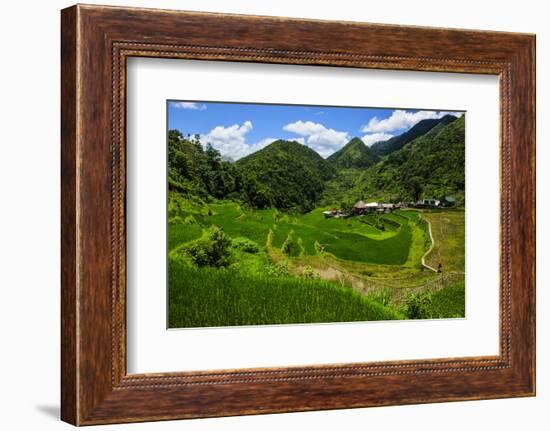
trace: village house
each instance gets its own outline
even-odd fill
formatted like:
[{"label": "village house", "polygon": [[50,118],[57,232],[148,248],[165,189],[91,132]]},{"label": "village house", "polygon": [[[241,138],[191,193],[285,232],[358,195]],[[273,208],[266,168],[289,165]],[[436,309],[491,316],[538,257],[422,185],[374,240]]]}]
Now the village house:
[{"label": "village house", "polygon": [[332,208],[331,210],[325,211],[323,213],[324,217],[327,218],[338,218],[343,217],[346,215],[341,211],[337,210],[336,208]]},{"label": "village house", "polygon": [[354,204],[353,209],[355,214],[359,215],[363,214],[367,212],[367,205],[364,201],[360,200]]},{"label": "village house", "polygon": [[322,213],[325,218],[342,218],[347,217],[352,214],[357,215],[361,215],[371,213],[387,214],[392,212],[397,209],[406,207],[405,203],[400,204],[377,202],[369,202],[367,203],[362,200],[359,200],[354,204],[351,212],[347,213],[337,209],[338,208],[333,208],[330,210],[323,211]]},{"label": "village house", "polygon": [[439,207],[440,203],[440,201],[435,199],[423,199],[416,202],[415,207],[418,208],[435,208]]},{"label": "village house", "polygon": [[366,206],[367,212],[376,212],[380,208],[380,204],[377,202],[369,202],[371,203],[367,203]]},{"label": "village house", "polygon": [[360,199],[354,206],[354,213],[359,215],[367,213],[390,213],[396,208],[396,204],[390,203],[372,202],[366,203]]},{"label": "village house", "polygon": [[395,204],[391,203],[381,203],[379,208],[379,212],[386,213],[390,213],[396,208]]},{"label": "village house", "polygon": [[[373,202],[367,202],[360,200],[354,204],[352,213],[356,215],[361,215],[371,213],[387,214],[399,209],[410,207],[422,209],[426,209],[447,208],[456,206],[456,199],[452,196],[446,196],[440,199],[430,198],[421,199],[415,202],[406,203],[404,202],[395,203]],[[326,217],[333,216],[336,216],[328,211],[324,213]]]},{"label": "village house", "polygon": [[456,204],[456,199],[451,196],[447,196],[439,200],[431,198],[427,199],[423,199],[416,202],[414,205],[417,208],[445,208],[454,207]]}]

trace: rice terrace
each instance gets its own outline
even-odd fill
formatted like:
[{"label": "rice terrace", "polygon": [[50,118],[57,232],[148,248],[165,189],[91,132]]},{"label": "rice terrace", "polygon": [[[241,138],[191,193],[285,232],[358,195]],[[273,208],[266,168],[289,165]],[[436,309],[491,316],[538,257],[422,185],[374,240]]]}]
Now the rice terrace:
[{"label": "rice terrace", "polygon": [[[168,326],[174,328],[444,318],[465,317],[465,241],[464,114],[438,111],[376,109],[182,102],[168,102]],[[252,131],[266,123],[272,130],[263,133],[274,133],[280,128],[279,137],[252,140]],[[337,129],[338,124],[353,131],[352,119],[356,119],[362,138],[353,138],[350,132]],[[298,119],[319,115],[327,124],[333,118],[333,126]],[[216,125],[225,119],[225,126]]]}]

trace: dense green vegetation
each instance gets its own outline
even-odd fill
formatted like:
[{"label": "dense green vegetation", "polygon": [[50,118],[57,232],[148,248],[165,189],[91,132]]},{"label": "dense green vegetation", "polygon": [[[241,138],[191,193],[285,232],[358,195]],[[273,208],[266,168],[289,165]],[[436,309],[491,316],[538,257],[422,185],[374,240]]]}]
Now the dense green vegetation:
[{"label": "dense green vegetation", "polygon": [[370,148],[366,146],[362,140],[358,138],[352,138],[344,147],[327,158],[327,161],[337,168],[366,168],[371,166],[376,163],[379,159],[378,155]]},{"label": "dense green vegetation", "polygon": [[241,175],[232,163],[222,160],[220,153],[209,145],[204,149],[198,136],[185,138],[180,131],[170,130],[168,134],[168,181],[169,189],[188,195],[196,195],[204,198],[209,197],[219,198],[226,197],[239,197],[239,192],[242,187]]},{"label": "dense green vegetation", "polygon": [[449,285],[434,293],[427,292],[411,294],[406,297],[404,312],[410,319],[454,318],[465,317],[465,286],[463,280]]},{"label": "dense green vegetation", "polygon": [[[234,163],[222,159],[218,151],[209,146],[203,147],[198,137],[185,137],[178,131],[169,131],[169,185],[171,190],[206,198],[210,197],[236,200],[254,208],[274,208],[307,212],[319,205],[334,205],[348,209],[360,198],[365,199],[408,202],[424,198],[440,198],[451,195],[455,197],[461,206],[464,201],[464,116],[457,120],[450,115],[437,120],[423,120],[404,134],[368,148],[361,140],[354,138],[344,147],[326,160],[306,146],[294,141],[277,141],[260,150]],[[388,149],[383,144],[394,150],[387,154]],[[383,155],[382,160],[375,152],[379,153]]]},{"label": "dense green vegetation", "polygon": [[382,156],[387,155],[402,148],[407,144],[417,138],[428,133],[437,126],[444,126],[454,121],[457,117],[450,115],[446,115],[440,119],[427,119],[420,121],[410,129],[404,133],[388,140],[375,143],[370,148],[373,153]]},{"label": "dense green vegetation", "polygon": [[465,139],[464,116],[436,132],[419,138],[397,151],[392,153],[381,163],[365,176],[369,183],[363,193],[374,188],[388,194],[417,200],[422,197],[442,197],[448,195],[454,195],[463,199],[463,193],[465,185],[464,169],[465,165]]},{"label": "dense green vegetation", "polygon": [[[421,275],[420,257],[425,253],[427,242],[420,212],[408,210],[382,215],[373,214],[345,219],[323,218],[320,208],[305,214],[287,214],[274,209],[249,210],[233,202],[206,202],[196,199],[192,202],[176,194],[172,194],[170,208],[178,208],[178,216],[173,216],[169,225],[170,277],[175,277],[173,269],[183,267],[178,274],[195,269],[202,271],[192,273],[197,277],[176,282],[170,281],[170,289],[185,289],[194,295],[205,295],[209,290],[198,290],[191,285],[200,280],[203,285],[214,285],[218,273],[226,287],[233,286],[225,294],[215,293],[218,300],[236,301],[248,292],[247,288],[237,288],[240,282],[244,286],[276,286],[281,295],[287,289],[293,290],[287,293],[296,306],[286,314],[273,311],[269,318],[286,322],[302,322],[301,312],[310,306],[311,290],[300,291],[306,286],[315,286],[316,295],[329,286],[333,295],[342,294],[339,300],[343,304],[355,296],[349,296],[355,281],[361,284],[371,272],[370,268],[376,268],[378,276],[386,274],[388,282],[397,282],[396,276],[400,277],[399,284],[405,289]],[[354,302],[352,314],[341,314],[342,318],[351,321],[357,311],[357,317],[381,308],[371,306],[377,302],[388,315],[423,319],[436,312],[430,311],[432,297],[422,295],[407,297],[407,303],[389,305],[367,295],[362,302]],[[214,315],[221,316],[232,324],[247,324],[249,318],[238,313],[248,313],[265,305],[264,300],[257,302],[261,296],[248,296],[246,309],[237,307],[237,314],[230,318],[207,307],[192,314],[186,307],[194,306],[192,301],[183,305],[179,299],[172,305],[172,298],[180,298],[179,294],[173,294],[170,300],[172,317],[170,323],[179,327],[190,316],[217,326]],[[340,270],[325,272],[327,263],[355,274],[355,280],[338,277]],[[460,304],[455,301],[446,306],[450,317],[461,314]],[[305,315],[310,316],[316,313],[333,316],[321,310],[325,307],[316,302],[319,308],[312,309]],[[410,268],[400,276],[393,268]],[[401,280],[411,272],[418,275],[409,280]],[[358,310],[362,303],[366,308],[360,314]],[[444,218],[454,211],[442,212]],[[280,304],[281,310],[286,309],[288,305]],[[449,242],[457,240],[451,236]],[[434,277],[428,275],[427,281]]]},{"label": "dense green vegetation", "polygon": [[[400,210],[387,214],[353,215],[352,208],[357,199],[399,202],[452,195],[463,205],[464,193],[464,120],[448,116],[438,120],[424,120],[399,137],[369,148],[357,137],[326,160],[308,147],[297,142],[280,140],[236,162],[225,160],[217,150],[201,143],[199,136],[185,136],[175,129],[168,132],[168,179],[169,327],[214,326],[451,317],[464,316],[464,209],[426,211]],[[336,207],[346,213],[346,217],[326,218],[322,212]],[[422,264],[422,258],[432,267],[442,262],[444,273],[438,274]],[[435,243],[432,248],[428,226],[432,228]]]},{"label": "dense green vegetation", "polygon": [[168,136],[168,178],[170,190],[186,194],[196,195],[203,198],[212,197],[238,200],[256,208],[265,208],[274,207],[282,209],[295,209],[302,211],[313,209],[324,188],[324,182],[336,175],[334,167],[315,152],[306,146],[293,141],[277,141],[235,163],[223,160],[220,153],[209,145],[204,149],[199,137],[185,137],[178,130],[170,130]]},{"label": "dense green vegetation", "polygon": [[171,264],[169,275],[169,327],[219,326],[350,321],[389,320],[402,319],[403,315],[368,299],[351,288],[343,288],[333,283],[316,279],[289,277],[274,277],[267,274],[253,276],[245,272],[230,270],[206,268],[195,268],[175,262]]},{"label": "dense green vegetation", "polygon": [[318,154],[308,147],[297,142],[279,140],[252,154],[239,160],[236,165],[243,173],[245,180],[245,192],[250,203],[259,208],[274,207],[281,209],[287,209],[296,208],[305,211],[313,209],[324,187],[324,182],[334,176],[334,168]]},{"label": "dense green vegetation", "polygon": [[[351,186],[345,172],[341,173],[328,183],[322,202],[345,203],[349,205],[359,197],[375,200],[403,201],[408,202],[426,198],[440,198],[451,195],[455,197],[459,205],[463,205],[465,184],[465,119],[462,117],[444,126],[440,123],[423,135],[408,143],[401,148],[392,152],[375,165],[367,169],[355,171]],[[337,184],[340,182],[348,183],[344,185]],[[334,194],[340,190],[341,194]]]},{"label": "dense green vegetation", "polygon": [[[271,232],[271,244],[280,249],[289,237],[297,244],[294,249],[296,255],[317,255],[315,243],[322,245],[324,251],[332,254],[339,259],[361,262],[368,262],[380,264],[399,265],[406,263],[410,250],[413,229],[420,229],[412,223],[412,215],[403,216],[399,213],[380,216],[373,214],[358,218],[340,219],[324,218],[320,208],[305,214],[296,213],[289,215],[270,209],[249,211],[232,202],[209,204],[206,210],[201,207],[182,209],[179,214],[179,219],[193,220],[194,224],[170,224],[170,249],[176,244],[194,240],[202,235],[196,231],[201,227],[219,227],[228,235],[235,238],[247,238],[258,244],[265,245]],[[182,199],[180,196],[172,199]]]},{"label": "dense green vegetation", "polygon": [[198,223],[190,224],[188,223],[184,224],[177,223],[179,224],[169,224],[168,247],[169,251],[173,249],[178,245],[183,244],[201,237],[202,233],[202,228]]},{"label": "dense green vegetation", "polygon": [[450,285],[440,290],[432,295],[431,302],[428,308],[429,318],[447,318],[451,317],[456,318],[465,316],[465,287],[464,282],[459,282]]}]

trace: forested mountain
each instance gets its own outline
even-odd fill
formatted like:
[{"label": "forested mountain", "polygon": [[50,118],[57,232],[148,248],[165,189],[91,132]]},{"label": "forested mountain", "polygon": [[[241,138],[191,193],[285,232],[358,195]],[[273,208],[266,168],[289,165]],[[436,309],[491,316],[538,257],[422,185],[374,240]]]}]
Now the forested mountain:
[{"label": "forested mountain", "polygon": [[407,144],[417,138],[427,133],[436,126],[440,125],[444,126],[456,120],[456,117],[451,115],[446,115],[439,119],[429,119],[421,120],[410,129],[402,134],[389,139],[389,140],[378,142],[374,144],[370,147],[371,151],[380,156],[387,155],[402,148]]},{"label": "forested mountain", "polygon": [[169,189],[197,195],[201,197],[211,197],[219,198],[235,196],[240,189],[240,175],[235,166],[231,162],[223,160],[219,152],[210,146],[203,148],[197,135],[193,138],[185,137],[178,130],[170,130],[168,134],[168,177]]},{"label": "forested mountain", "polygon": [[218,151],[209,145],[204,148],[199,137],[184,137],[178,130],[170,130],[168,136],[168,175],[169,189],[183,194],[194,195],[204,198],[230,199],[239,200],[253,207],[260,208],[273,207],[306,211],[313,209],[323,191],[325,182],[334,176],[336,170],[317,153],[306,146],[294,141],[276,141],[264,148],[234,163],[223,159]]},{"label": "forested mountain", "polygon": [[[370,200],[410,201],[422,198],[439,198],[450,195],[457,198],[459,205],[464,201],[465,119],[448,115],[438,120],[423,120],[401,135],[369,148],[356,137],[326,160],[310,148],[297,142],[279,140],[256,152],[235,162],[223,160],[219,152],[209,145],[203,146],[199,136],[185,137],[177,130],[169,130],[168,161],[168,173],[169,189],[183,194],[198,196],[203,199],[232,199],[254,208],[274,207],[285,210],[309,211],[319,205],[350,206],[359,199]],[[379,156],[371,150],[375,146],[383,155]]]},{"label": "forested mountain", "polygon": [[354,137],[342,148],[327,158],[327,161],[337,168],[367,168],[379,161],[378,155],[373,152],[361,139]]},{"label": "forested mountain", "polygon": [[449,195],[453,195],[458,199],[459,203],[463,203],[465,184],[465,121],[464,116],[458,119],[427,133],[404,146],[399,150],[393,152],[376,165],[369,169],[362,172],[351,192],[356,195],[367,197],[397,200],[416,200],[420,198],[438,198]]},{"label": "forested mountain", "polygon": [[246,195],[252,195],[246,187],[250,187],[262,193],[265,206],[273,206],[284,209],[297,208],[304,210],[309,210],[314,208],[324,188],[324,183],[335,175],[335,170],[329,163],[313,150],[306,146],[294,141],[287,141],[279,140],[258,151],[237,161],[236,165],[242,173],[244,181]]}]

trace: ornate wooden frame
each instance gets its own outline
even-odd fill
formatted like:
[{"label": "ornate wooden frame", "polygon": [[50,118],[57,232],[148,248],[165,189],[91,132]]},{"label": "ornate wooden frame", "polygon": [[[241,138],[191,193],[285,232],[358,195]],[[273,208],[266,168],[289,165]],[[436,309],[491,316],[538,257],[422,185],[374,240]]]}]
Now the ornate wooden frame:
[{"label": "ornate wooden frame", "polygon": [[[279,412],[315,410],[535,395],[535,35],[263,17],[78,5],[62,11],[61,43],[62,53],[62,183],[62,342],[61,419],[76,425]],[[138,56],[271,63],[494,74],[500,76],[501,136],[501,243],[500,355],[493,357],[446,358],[433,360],[345,364],[321,366],[127,375],[125,362],[125,66],[128,56]]]}]

